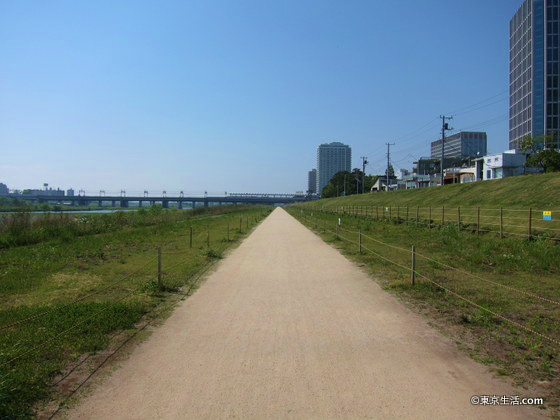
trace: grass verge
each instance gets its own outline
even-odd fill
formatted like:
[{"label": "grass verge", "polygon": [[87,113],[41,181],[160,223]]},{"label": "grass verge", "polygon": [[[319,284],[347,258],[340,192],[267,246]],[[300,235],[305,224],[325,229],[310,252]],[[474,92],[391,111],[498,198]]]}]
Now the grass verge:
[{"label": "grass verge", "polygon": [[[497,374],[510,376],[516,384],[538,390],[553,414],[559,415],[560,391],[560,322],[560,289],[558,285],[560,270],[560,247],[549,241],[523,241],[516,239],[500,239],[486,235],[475,236],[452,225],[432,230],[406,225],[307,210],[304,206],[292,206],[287,211],[350,258],[364,264],[385,289],[397,295],[418,311],[429,317],[432,322],[475,359],[492,367]],[[416,285],[411,285],[411,246],[416,245],[417,252],[429,258],[416,257],[416,271],[436,283],[417,277]],[[556,340],[550,341],[516,325],[520,324]],[[478,305],[473,305],[439,286],[444,287]],[[359,252],[359,229],[362,233],[362,253]],[[337,240],[336,225],[340,216],[341,223]],[[505,318],[495,317],[490,312],[500,315]]]},{"label": "grass verge", "polygon": [[[37,403],[49,397],[51,381],[63,368],[86,352],[97,352],[105,348],[110,340],[110,334],[132,328],[143,315],[156,309],[160,304],[178,293],[181,287],[211,261],[221,257],[224,251],[235,244],[260,220],[270,212],[269,208],[247,207],[222,207],[199,212],[172,212],[163,211],[147,223],[143,215],[125,215],[130,220],[141,220],[143,223],[122,223],[122,216],[112,215],[117,221],[105,218],[104,224],[112,227],[98,233],[93,229],[79,235],[53,235],[54,240],[41,240],[30,245],[5,247],[0,253],[0,419],[32,419]],[[162,249],[161,285],[157,280],[157,246]]]}]

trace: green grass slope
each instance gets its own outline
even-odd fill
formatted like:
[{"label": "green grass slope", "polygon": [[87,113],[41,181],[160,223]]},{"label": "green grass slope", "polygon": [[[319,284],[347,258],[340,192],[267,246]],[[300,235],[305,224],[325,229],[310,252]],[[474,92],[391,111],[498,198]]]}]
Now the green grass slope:
[{"label": "green grass slope", "polygon": [[524,209],[530,208],[545,210],[560,210],[560,173],[550,173],[512,177],[498,180],[485,181],[463,184],[448,185],[443,188],[437,187],[386,192],[380,192],[326,199],[309,203],[310,205],[341,206],[361,205],[366,206],[415,206],[426,207],[449,206],[474,207]]}]

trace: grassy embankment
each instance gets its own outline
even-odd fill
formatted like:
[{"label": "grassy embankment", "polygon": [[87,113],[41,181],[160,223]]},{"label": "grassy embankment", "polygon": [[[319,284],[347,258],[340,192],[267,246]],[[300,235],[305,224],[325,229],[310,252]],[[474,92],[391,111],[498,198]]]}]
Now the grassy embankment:
[{"label": "grassy embankment", "polygon": [[[346,213],[362,213],[377,217],[393,218],[399,216],[408,220],[417,220],[427,226],[430,219],[433,224],[460,223],[461,229],[528,238],[529,233],[532,237],[560,239],[560,174],[550,174],[522,176],[497,180],[464,184],[449,185],[442,189],[437,187],[409,190],[373,193],[321,200],[313,205],[327,209],[338,209]],[[543,211],[552,211],[554,221],[543,220]]]},{"label": "grassy embankment", "polygon": [[[270,209],[251,207],[218,207],[205,210],[187,211],[162,210],[158,208],[134,212],[74,217],[55,215],[33,220],[23,213],[3,221],[0,231],[0,418],[31,418],[34,404],[49,396],[50,384],[59,371],[83,353],[100,351],[110,343],[109,335],[121,330],[131,329],[140,318],[154,316],[159,304],[180,292],[180,288],[188,283],[193,276],[241,238],[256,222],[269,213]],[[164,291],[160,290],[157,283],[157,246],[162,248]],[[190,248],[190,227],[193,227],[193,247]]]},{"label": "grassy embankment", "polygon": [[[422,190],[372,194],[327,200],[290,207],[290,213],[354,260],[364,263],[383,287],[402,298],[417,310],[425,314],[474,358],[493,367],[497,374],[512,376],[518,384],[535,387],[545,395],[548,406],[557,416],[560,397],[560,245],[553,241],[530,241],[514,236],[502,239],[493,234],[475,234],[471,231],[459,230],[457,223],[451,222],[431,229],[413,222],[406,225],[402,212],[400,220],[386,218],[377,221],[370,211],[367,218],[328,213],[342,206],[382,206],[395,203],[411,206],[424,205],[428,202],[477,206],[524,206],[560,208],[560,195],[549,186],[560,188],[560,175],[543,175],[508,179],[500,181]],[[417,252],[435,261],[417,256],[416,271],[434,282],[417,275],[417,285],[411,286],[411,271],[380,258],[386,258],[405,267],[411,267],[411,246],[416,245]],[[363,253],[359,254],[358,229],[362,231]],[[518,323],[556,341],[551,341],[523,328]],[[342,223],[337,240],[335,226],[340,216]],[[472,302],[467,302],[451,292],[455,292]],[[465,198],[461,199],[461,191],[465,192]],[[543,300],[530,295],[541,296]]]}]

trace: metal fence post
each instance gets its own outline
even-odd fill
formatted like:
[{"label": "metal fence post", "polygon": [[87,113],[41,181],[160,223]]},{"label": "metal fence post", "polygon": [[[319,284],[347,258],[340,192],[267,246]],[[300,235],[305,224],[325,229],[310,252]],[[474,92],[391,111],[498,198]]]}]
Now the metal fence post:
[{"label": "metal fence post", "polygon": [[457,208],[458,225],[458,229],[461,230],[461,214],[460,207]]},{"label": "metal fence post", "polygon": [[500,208],[500,239],[503,239],[503,208]]},{"label": "metal fence post", "polygon": [[416,213],[416,226],[418,226],[419,222],[419,206],[417,206]]},{"label": "metal fence post", "polygon": [[239,222],[239,228],[241,234],[242,231],[242,217],[240,217]]},{"label": "metal fence post", "polygon": [[378,222],[379,218],[379,214],[378,210],[379,210],[378,206],[376,206],[376,219]]},{"label": "metal fence post", "polygon": [[442,206],[442,221],[441,225],[442,229],[444,227],[445,219],[445,208],[446,207]]},{"label": "metal fence post", "polygon": [[208,228],[207,235],[207,247],[210,248],[210,232]]},{"label": "metal fence post", "polygon": [[193,229],[191,225],[190,229],[189,238],[189,247],[192,248],[193,240]]},{"label": "metal fence post", "polygon": [[362,251],[362,238],[361,227],[359,230],[359,252],[361,255]]},{"label": "metal fence post", "polygon": [[400,224],[400,206],[397,206],[397,216],[396,221],[397,219],[397,224]]},{"label": "metal fence post", "polygon": [[430,230],[432,226],[432,209],[430,205],[429,210],[429,219],[428,221],[429,227]]},{"label": "metal fence post", "polygon": [[162,276],[162,260],[161,247],[157,247],[157,280],[158,288],[159,290],[163,290]]},{"label": "metal fence post", "polygon": [[480,231],[480,207],[477,207],[477,235],[479,235]]},{"label": "metal fence post", "polygon": [[416,266],[416,249],[415,245],[412,245],[412,259],[411,266],[412,264],[411,271],[411,281],[412,285],[415,285],[416,273],[415,274]]},{"label": "metal fence post", "polygon": [[529,211],[528,228],[528,239],[531,240],[532,236],[532,208],[530,208]]},{"label": "metal fence post", "polygon": [[227,228],[227,240],[229,243],[230,239],[229,233],[230,229],[230,224],[228,219]]},{"label": "metal fence post", "polygon": [[409,208],[410,207],[406,206],[406,223],[408,226],[409,218]]}]

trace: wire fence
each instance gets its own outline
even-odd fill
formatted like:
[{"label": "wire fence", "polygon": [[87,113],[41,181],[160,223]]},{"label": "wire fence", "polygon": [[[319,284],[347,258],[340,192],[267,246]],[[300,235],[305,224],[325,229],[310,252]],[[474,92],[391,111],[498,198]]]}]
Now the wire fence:
[{"label": "wire fence", "polygon": [[[554,345],[560,346],[560,339],[538,330],[533,325],[529,325],[490,308],[490,305],[477,303],[473,297],[468,295],[467,290],[463,292],[454,289],[453,285],[459,285],[464,287],[469,278],[475,280],[477,284],[470,282],[468,286],[480,289],[480,282],[504,289],[507,291],[532,300],[551,305],[556,309],[547,313],[557,315],[560,301],[509,285],[496,280],[472,273],[435,259],[416,251],[416,246],[408,248],[391,244],[363,233],[361,229],[353,230],[341,226],[337,220],[332,228],[327,227],[326,220],[320,220],[317,214],[326,213],[338,214],[329,211],[307,208],[294,216],[303,218],[306,224],[316,231],[331,234],[337,239],[353,245],[359,254],[370,254],[393,266],[397,267],[410,275],[410,284],[415,285],[420,279],[452,295],[456,298],[481,311],[512,326],[523,330],[548,341]],[[434,266],[444,268],[459,275],[459,281],[455,281],[448,275],[434,275],[433,271],[419,266],[422,259]],[[485,288],[482,292],[487,294],[483,297],[486,302],[493,299],[487,292],[492,293],[492,288],[489,292]],[[367,241],[380,246],[381,250],[374,250],[367,245]],[[387,256],[387,249],[397,251],[400,255]],[[557,326],[559,320],[555,317],[554,322]],[[349,213],[351,217],[355,215],[354,211]],[[434,277],[438,277],[437,281]],[[462,287],[454,287],[458,289]]]},{"label": "wire fence", "polygon": [[[93,323],[103,323],[103,316],[114,307],[110,305],[102,306],[60,328],[43,322],[57,313],[64,313],[77,304],[93,301],[103,295],[112,304],[124,302],[134,298],[141,291],[146,292],[146,283],[155,285],[150,290],[155,293],[168,292],[177,298],[172,305],[190,294],[204,274],[232,244],[250,232],[269,213],[265,211],[254,211],[237,217],[221,216],[218,223],[207,219],[208,226],[193,225],[186,227],[187,233],[180,236],[183,242],[182,249],[178,249],[177,245],[158,246],[142,265],[107,285],[86,293],[68,302],[5,324],[0,326],[0,339],[4,338],[4,343],[15,342],[12,348],[0,348],[0,378],[16,371],[19,362],[36,356],[38,361],[52,353],[51,347],[60,345],[66,336],[73,335],[87,334]],[[66,378],[87,360],[89,356],[79,360],[75,357],[66,361],[67,366],[71,360],[76,360],[75,365],[66,374]],[[150,320],[136,327],[136,331],[145,327],[152,321]],[[18,336],[22,328],[31,332]],[[72,394],[84,384],[80,383],[71,393]],[[17,339],[6,340],[11,336]],[[83,383],[89,379],[90,374]],[[59,378],[57,382],[64,380]]]},{"label": "wire fence", "polygon": [[560,210],[548,209],[520,209],[468,207],[452,207],[438,206],[430,207],[394,206],[390,205],[380,206],[306,206],[306,210],[326,212],[339,215],[348,215],[380,221],[386,221],[424,227],[431,229],[454,225],[460,230],[470,231],[477,234],[492,233],[502,238],[510,236],[531,239],[546,239],[560,242]]}]

